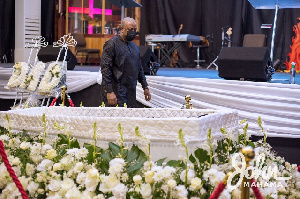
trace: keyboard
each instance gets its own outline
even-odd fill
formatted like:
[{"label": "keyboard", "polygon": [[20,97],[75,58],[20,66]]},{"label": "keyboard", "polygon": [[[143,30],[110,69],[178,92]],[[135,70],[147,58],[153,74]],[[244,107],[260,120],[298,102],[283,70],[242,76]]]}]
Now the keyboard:
[{"label": "keyboard", "polygon": [[198,42],[202,41],[201,37],[200,37],[193,35],[188,34],[170,35],[165,35],[149,34],[151,35],[146,35],[145,40],[147,42],[182,42],[187,41]]}]

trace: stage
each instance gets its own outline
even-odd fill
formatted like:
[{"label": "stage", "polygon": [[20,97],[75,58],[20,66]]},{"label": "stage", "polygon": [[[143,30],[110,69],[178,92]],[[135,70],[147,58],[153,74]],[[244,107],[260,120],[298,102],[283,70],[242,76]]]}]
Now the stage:
[{"label": "stage", "polygon": [[[152,97],[150,102],[144,101],[143,90],[139,84],[137,88],[137,101],[140,102],[140,107],[161,108],[181,108],[185,101],[185,95],[190,95],[192,99],[191,102],[195,109],[236,110],[240,120],[246,119],[249,123],[249,133],[256,136],[261,136],[260,128],[255,124],[259,115],[264,122],[263,127],[268,130],[268,137],[278,143],[276,138],[284,138],[289,144],[284,144],[281,147],[297,146],[297,141],[300,137],[300,75],[296,75],[296,84],[292,85],[288,83],[289,77],[289,73],[277,72],[273,75],[271,82],[261,82],[228,80],[224,80],[218,76],[218,71],[213,68],[208,69],[184,68],[160,68],[155,76],[147,76],[147,79]],[[101,83],[101,75],[98,74],[99,66],[83,66],[77,65],[73,71],[68,71],[67,77],[68,91],[74,102],[75,106],[79,106],[81,102],[83,106],[89,107],[94,106],[100,106],[102,101],[101,94],[102,86],[96,83]],[[16,95],[16,92],[10,92],[4,88],[12,72],[12,68],[13,64],[0,64],[0,97],[2,110],[4,105],[7,101],[11,104]],[[294,148],[296,151],[300,148]]]}]

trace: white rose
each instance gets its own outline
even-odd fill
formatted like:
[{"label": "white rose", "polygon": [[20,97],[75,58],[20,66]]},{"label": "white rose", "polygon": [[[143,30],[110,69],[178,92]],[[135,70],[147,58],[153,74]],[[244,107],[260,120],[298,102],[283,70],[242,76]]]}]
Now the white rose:
[{"label": "white rose", "polygon": [[77,152],[76,154],[75,152],[75,157],[79,159],[81,158],[85,158],[88,154],[88,150],[87,149],[83,147],[84,148],[80,148]]},{"label": "white rose", "polygon": [[171,187],[171,189],[175,187],[176,187],[177,184],[175,180],[173,179],[169,179],[171,180],[168,180],[167,184],[170,189]]},{"label": "white rose", "polygon": [[103,194],[99,194],[99,195],[93,197],[93,199],[105,199],[104,195]]},{"label": "white rose", "polygon": [[14,157],[16,158],[13,158],[11,164],[12,162],[12,165],[18,166],[21,162],[19,158],[18,157]]},{"label": "white rose", "polygon": [[191,180],[191,185],[190,186],[191,190],[195,191],[201,189],[202,187],[202,183],[201,185],[202,182],[200,178],[196,177]]},{"label": "white rose", "polygon": [[43,159],[44,158],[40,155],[30,154],[30,157],[33,162],[37,164],[41,162]]},{"label": "white rose", "polygon": [[152,194],[151,185],[149,184],[143,184],[142,183],[140,192],[144,199],[145,198],[149,198]]},{"label": "white rose", "polygon": [[20,166],[15,166],[11,168],[14,170],[15,174],[17,177],[20,176],[21,176],[21,170]]},{"label": "white rose", "polygon": [[187,198],[187,195],[188,193],[184,185],[180,185],[176,187],[177,193],[178,198]]},{"label": "white rose", "polygon": [[34,165],[27,163],[26,166],[26,175],[28,176],[32,176],[35,172],[36,169]]},{"label": "white rose", "polygon": [[231,196],[228,190],[226,189],[224,189],[221,194],[220,193],[219,199],[230,199],[231,197]]},{"label": "white rose", "polygon": [[28,185],[29,181],[29,179],[28,179],[24,176],[18,178],[24,189],[25,190],[27,190]]},{"label": "white rose", "polygon": [[42,146],[42,152],[45,153],[49,150],[54,148],[50,145],[48,144],[46,144]]},{"label": "white rose", "polygon": [[241,199],[241,191],[238,189],[234,189],[232,192],[232,198],[235,199]]},{"label": "white rose", "polygon": [[142,177],[139,175],[135,175],[133,178],[134,183],[137,185],[142,183]]},{"label": "white rose", "polygon": [[129,177],[127,173],[123,173],[121,177],[122,181],[125,182],[129,179]]},{"label": "white rose", "polygon": [[63,191],[64,192],[65,192],[70,189],[74,186],[74,181],[73,180],[69,178],[65,178],[61,183],[61,188]]},{"label": "white rose", "polygon": [[203,188],[200,189],[200,194],[203,195],[206,193],[206,190]]},{"label": "white rose", "polygon": [[83,184],[84,184],[87,174],[83,172],[82,172],[78,174],[76,179],[76,183],[80,185]]},{"label": "white rose", "polygon": [[76,164],[74,168],[74,172],[77,173],[81,172],[83,170],[84,166],[85,165],[81,162],[80,162],[76,163]]},{"label": "white rose", "polygon": [[33,182],[35,181],[31,181],[27,187],[28,192],[29,190],[30,195],[34,195],[38,189],[39,185],[40,184]]},{"label": "white rose", "polygon": [[[194,170],[190,169],[189,168],[187,175],[187,183],[190,184],[191,182],[191,178],[192,180],[195,176],[195,174]],[[184,169],[181,173],[180,178],[184,183],[185,181],[186,173]]]},{"label": "white rose", "polygon": [[20,148],[23,150],[28,150],[26,149],[30,148],[31,145],[30,142],[23,142],[20,144]]},{"label": "white rose", "polygon": [[87,199],[94,199],[92,198],[96,195],[94,194],[96,193],[92,192],[86,190],[82,192],[82,198]]},{"label": "white rose", "polygon": [[1,135],[0,138],[0,140],[5,141],[7,141],[11,138],[9,136],[5,135]]},{"label": "white rose", "polygon": [[122,172],[125,165],[125,163],[124,159],[120,158],[116,158],[112,160],[109,163],[109,173],[112,174],[120,174]]},{"label": "white rose", "polygon": [[44,194],[45,192],[45,190],[43,189],[39,189],[36,191],[40,194]]},{"label": "white rose", "polygon": [[43,171],[48,170],[49,167],[52,167],[53,163],[51,160],[45,159],[37,166],[37,170],[39,171]]},{"label": "white rose", "polygon": [[172,178],[172,174],[177,170],[175,168],[168,166],[166,166],[162,171],[163,178],[168,179]]},{"label": "white rose", "polygon": [[146,172],[145,173],[145,182],[150,184],[154,182],[153,175],[154,177],[154,172],[152,171],[148,171]]},{"label": "white rose", "polygon": [[57,157],[57,153],[55,149],[49,149],[47,152],[46,156],[44,157],[51,160],[52,159],[56,157]]},{"label": "white rose", "polygon": [[300,189],[300,181],[296,182],[296,188],[299,189]]},{"label": "white rose", "polygon": [[70,170],[72,168],[73,164],[74,158],[70,156],[67,156],[63,157],[60,161],[61,164],[65,170]]},{"label": "white rose", "polygon": [[110,175],[108,176],[107,176],[103,182],[103,183],[100,184],[99,190],[105,193],[113,191],[111,190],[120,183],[120,180],[114,175]]},{"label": "white rose", "polygon": [[87,171],[87,176],[85,180],[85,185],[87,190],[90,191],[95,191],[97,186],[98,186],[99,181],[100,183],[99,173],[97,169],[91,169]]},{"label": "white rose", "polygon": [[65,197],[65,198],[70,199],[82,199],[82,196],[80,191],[75,187],[74,187],[70,189],[69,189],[66,194]]},{"label": "white rose", "polygon": [[61,163],[55,163],[53,166],[53,171],[55,171],[62,170],[62,166]]},{"label": "white rose", "polygon": [[60,190],[61,184],[61,182],[57,180],[50,180],[48,187],[50,191],[56,192]]},{"label": "white rose", "polygon": [[113,188],[112,192],[115,197],[115,198],[120,199],[126,199],[126,194],[128,190],[126,186],[123,184],[121,183],[119,184]]}]

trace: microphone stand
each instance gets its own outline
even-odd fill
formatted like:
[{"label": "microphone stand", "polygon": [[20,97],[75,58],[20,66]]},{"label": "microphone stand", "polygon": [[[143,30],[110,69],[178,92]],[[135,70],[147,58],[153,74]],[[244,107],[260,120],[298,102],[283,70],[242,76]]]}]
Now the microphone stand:
[{"label": "microphone stand", "polygon": [[[223,27],[222,29],[221,27],[222,33],[222,44],[220,52],[221,52],[222,49],[224,45],[225,36],[224,33],[225,29],[229,27]],[[218,69],[218,65],[215,63],[218,59],[219,54],[213,61],[213,63],[212,61],[206,69],[208,69],[213,65],[215,65],[216,69],[217,71]]]}]

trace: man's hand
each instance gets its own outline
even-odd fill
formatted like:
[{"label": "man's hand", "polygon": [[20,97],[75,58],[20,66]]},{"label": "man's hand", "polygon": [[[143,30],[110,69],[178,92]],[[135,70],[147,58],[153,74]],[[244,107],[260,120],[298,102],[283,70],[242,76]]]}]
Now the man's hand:
[{"label": "man's hand", "polygon": [[144,89],[145,100],[147,101],[151,100],[151,95],[149,89]]},{"label": "man's hand", "polygon": [[117,104],[117,99],[115,94],[113,93],[115,92],[110,92],[112,93],[107,93],[107,97],[108,103],[109,105],[116,106]]}]

